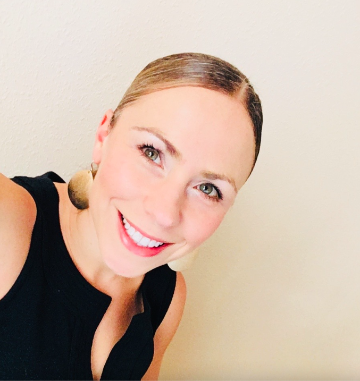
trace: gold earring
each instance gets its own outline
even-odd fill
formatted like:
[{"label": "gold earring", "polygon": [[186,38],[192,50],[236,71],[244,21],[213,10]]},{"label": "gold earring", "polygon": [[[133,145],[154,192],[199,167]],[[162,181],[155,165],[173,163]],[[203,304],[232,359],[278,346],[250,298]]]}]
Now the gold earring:
[{"label": "gold earring", "polygon": [[178,259],[172,261],[168,263],[168,265],[172,270],[177,271],[182,271],[188,269],[192,264],[195,260],[197,256],[199,253],[199,248],[198,248],[193,251]]},{"label": "gold earring", "polygon": [[95,176],[97,171],[97,167],[93,162],[91,165],[91,170],[83,170],[78,172],[73,176],[69,182],[68,187],[68,193],[70,200],[75,207],[81,210],[89,208],[89,192]]}]

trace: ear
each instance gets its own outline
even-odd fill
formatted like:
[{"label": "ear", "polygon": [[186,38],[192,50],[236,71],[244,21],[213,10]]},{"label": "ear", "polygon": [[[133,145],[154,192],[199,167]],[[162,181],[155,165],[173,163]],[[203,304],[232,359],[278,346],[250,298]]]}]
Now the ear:
[{"label": "ear", "polygon": [[95,137],[95,142],[93,150],[93,156],[92,154],[93,162],[98,165],[101,161],[103,147],[109,133],[111,129],[111,127],[110,123],[113,116],[113,112],[111,109],[107,110],[103,117],[101,122],[98,127],[97,130]]}]

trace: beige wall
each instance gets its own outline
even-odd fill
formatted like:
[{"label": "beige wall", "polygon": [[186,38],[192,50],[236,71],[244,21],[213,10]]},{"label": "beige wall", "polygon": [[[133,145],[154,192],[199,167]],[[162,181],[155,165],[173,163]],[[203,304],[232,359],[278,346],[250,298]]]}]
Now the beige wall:
[{"label": "beige wall", "polygon": [[166,356],[161,379],[360,379],[360,246],[359,242],[360,146],[360,53],[360,1],[310,0],[235,1],[229,0],[133,1],[105,0],[49,1],[1,0],[0,5],[0,106],[1,124],[0,155],[1,171],[9,176],[20,174],[34,175],[53,169],[67,179],[75,170],[88,166],[95,129],[105,109],[116,105],[133,76],[150,60],[175,52],[198,51],[217,55],[235,64],[251,78],[263,101],[265,118],[262,150],[254,173],[239,195],[237,202],[216,234],[202,249],[201,256],[193,267],[185,273],[188,283],[188,301],[183,322]]}]

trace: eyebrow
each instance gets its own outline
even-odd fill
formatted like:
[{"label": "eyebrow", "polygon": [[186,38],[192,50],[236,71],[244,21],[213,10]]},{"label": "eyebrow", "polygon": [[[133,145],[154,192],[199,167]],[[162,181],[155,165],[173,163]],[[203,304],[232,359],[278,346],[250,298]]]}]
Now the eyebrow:
[{"label": "eyebrow", "polygon": [[220,180],[227,181],[234,189],[236,194],[238,192],[234,179],[228,177],[228,176],[222,174],[218,174],[211,172],[205,171],[200,174],[205,178],[211,180]]},{"label": "eyebrow", "polygon": [[[170,153],[170,155],[178,159],[182,159],[182,155],[178,149],[163,136],[161,132],[157,129],[153,127],[146,127],[134,126],[130,129],[142,132],[147,132],[154,135],[164,143],[168,152]],[[234,189],[235,193],[239,192],[238,191],[234,179],[227,176],[223,174],[219,174],[212,172],[206,171],[201,172],[201,176],[207,179],[212,180],[220,180],[228,182]]]},{"label": "eyebrow", "polygon": [[135,126],[130,129],[136,130],[142,132],[144,131],[152,134],[162,141],[165,145],[167,150],[170,154],[172,156],[178,159],[179,159],[183,158],[179,150],[162,135],[160,131],[153,127],[151,128],[147,127],[143,127]]}]

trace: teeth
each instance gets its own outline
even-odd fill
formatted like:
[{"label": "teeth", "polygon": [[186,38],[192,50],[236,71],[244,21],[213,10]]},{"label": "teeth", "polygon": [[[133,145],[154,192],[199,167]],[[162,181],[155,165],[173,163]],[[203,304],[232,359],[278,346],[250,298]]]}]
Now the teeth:
[{"label": "teeth", "polygon": [[152,239],[148,245],[150,247],[155,247],[156,241],[153,240]]},{"label": "teeth", "polygon": [[142,234],[136,231],[131,237],[132,238],[134,242],[138,244],[141,240],[144,237],[141,235]]},{"label": "teeth", "polygon": [[130,237],[132,237],[134,235],[135,231],[136,230],[132,227],[130,227],[127,231]]},{"label": "teeth", "polygon": [[150,247],[150,248],[154,247],[158,247],[164,244],[162,243],[164,242],[159,242],[154,240],[150,240],[148,237],[144,237],[141,233],[135,230],[127,221],[123,216],[123,220],[124,226],[128,234],[135,243],[140,246],[145,247]]},{"label": "teeth", "polygon": [[148,246],[148,244],[149,244],[151,240],[147,237],[143,237],[138,243],[139,246],[143,246],[144,247]]}]

